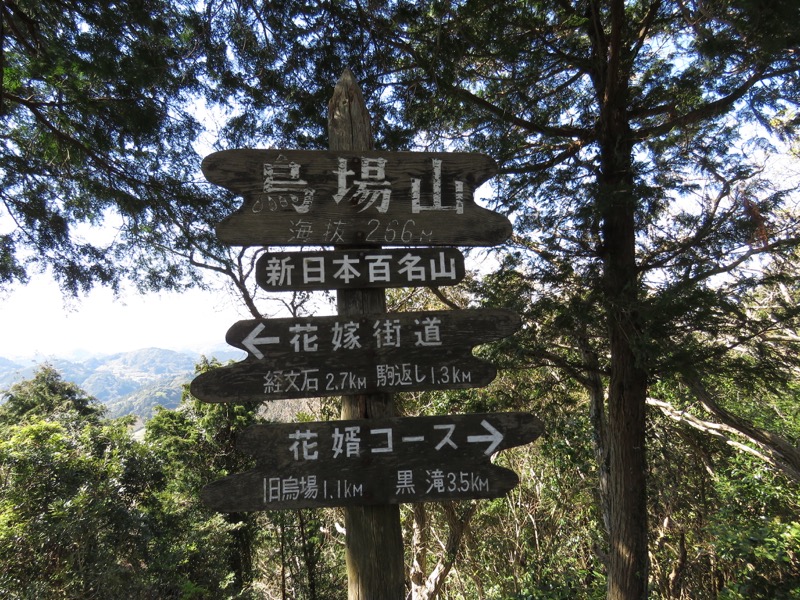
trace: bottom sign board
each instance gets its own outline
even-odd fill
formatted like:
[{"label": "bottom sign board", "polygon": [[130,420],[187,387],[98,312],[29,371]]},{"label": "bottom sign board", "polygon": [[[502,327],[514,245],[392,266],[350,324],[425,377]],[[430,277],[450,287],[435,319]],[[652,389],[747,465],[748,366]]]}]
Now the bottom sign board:
[{"label": "bottom sign board", "polygon": [[513,471],[491,464],[490,457],[500,450],[533,442],[543,433],[543,424],[530,413],[508,413],[479,414],[261,425],[252,426],[240,434],[236,447],[256,456],[257,468],[209,484],[202,491],[203,502],[210,508],[225,512],[341,506],[409,503],[458,499],[492,498],[504,495],[519,482]]}]

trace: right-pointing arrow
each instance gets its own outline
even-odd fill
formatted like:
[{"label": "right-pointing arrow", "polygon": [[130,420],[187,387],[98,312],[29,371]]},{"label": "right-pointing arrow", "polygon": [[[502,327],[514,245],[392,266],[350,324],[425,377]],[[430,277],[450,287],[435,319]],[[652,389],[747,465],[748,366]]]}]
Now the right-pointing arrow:
[{"label": "right-pointing arrow", "polygon": [[258,345],[269,344],[276,344],[280,343],[280,338],[275,336],[258,337],[260,333],[267,327],[262,323],[258,323],[254,328],[242,341],[242,343],[250,353],[259,359],[265,358],[263,354],[258,348]]},{"label": "right-pointing arrow", "polygon": [[481,425],[489,432],[489,435],[472,435],[467,437],[467,443],[478,443],[489,442],[490,444],[484,452],[487,455],[491,455],[504,438],[503,434],[493,427],[489,422],[484,419],[481,421]]}]

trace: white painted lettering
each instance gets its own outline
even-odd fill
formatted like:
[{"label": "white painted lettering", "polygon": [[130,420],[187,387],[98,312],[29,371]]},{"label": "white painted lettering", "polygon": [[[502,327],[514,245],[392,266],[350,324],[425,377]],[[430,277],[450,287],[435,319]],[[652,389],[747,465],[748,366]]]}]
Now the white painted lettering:
[{"label": "white painted lettering", "polygon": [[428,493],[434,491],[440,493],[445,492],[445,476],[442,470],[438,469],[426,471],[427,477],[427,482],[429,486],[425,493]]},{"label": "white painted lettering", "polygon": [[449,265],[446,264],[446,260],[445,253],[440,251],[438,256],[439,256],[438,265],[435,258],[430,260],[430,280],[434,281],[441,278],[445,279],[454,280],[456,279],[456,266],[454,258],[450,258]]},{"label": "white painted lettering", "polygon": [[323,257],[305,257],[303,260],[303,280],[305,284],[314,283],[325,283],[325,265]]},{"label": "white painted lettering", "polygon": [[435,450],[439,450],[446,445],[447,445],[455,449],[459,447],[453,442],[451,438],[455,430],[456,426],[455,424],[440,424],[438,425],[434,425],[434,430],[441,430],[446,431],[445,437],[435,446]]},{"label": "white painted lettering", "polygon": [[391,255],[370,255],[366,257],[368,264],[368,279],[371,283],[384,282],[389,282],[391,276],[390,265]]},{"label": "white painted lettering", "polygon": [[292,345],[294,352],[314,352],[318,350],[318,336],[314,334],[319,330],[317,326],[309,324],[295,324],[289,327],[289,332],[295,334],[290,340],[290,344]]},{"label": "white painted lettering", "polygon": [[409,494],[415,494],[415,487],[413,481],[413,472],[410,470],[397,470],[396,491],[396,495]]},{"label": "white painted lettering", "polygon": [[421,256],[410,253],[408,253],[398,260],[402,266],[398,271],[400,275],[405,274],[408,282],[417,281],[426,281],[426,275],[424,267],[418,266],[421,261]]},{"label": "white painted lettering", "polygon": [[399,319],[386,319],[382,321],[378,320],[374,322],[373,326],[374,336],[376,340],[378,348],[389,347],[400,347],[400,337],[401,329]]},{"label": "white painted lettering", "polygon": [[415,332],[416,339],[415,346],[442,346],[440,331],[441,320],[437,317],[426,317],[420,321],[418,318],[414,323],[418,325],[423,324],[423,330]]},{"label": "white painted lettering", "polygon": [[265,271],[266,277],[266,283],[271,286],[288,286],[292,285],[292,270],[295,268],[290,263],[291,258],[287,257],[282,259],[270,258],[267,262]]},{"label": "white painted lettering", "polygon": [[346,221],[338,220],[337,221],[329,220],[326,227],[325,233],[323,237],[324,240],[329,243],[343,243],[346,226],[349,224]]},{"label": "white painted lettering", "polygon": [[337,426],[334,430],[332,442],[333,458],[338,458],[343,452],[346,457],[360,456],[360,426],[350,426],[341,431]]},{"label": "white painted lettering", "polygon": [[352,321],[345,323],[338,322],[334,323],[332,333],[332,350],[337,351],[341,349],[350,350],[361,348],[360,337],[358,333],[359,327],[359,323]]},{"label": "white painted lettering", "polygon": [[360,274],[356,267],[359,263],[359,259],[346,254],[340,259],[334,259],[333,264],[341,267],[334,273],[334,278],[348,283],[353,279],[359,278]]},{"label": "white painted lettering", "polygon": [[315,190],[308,187],[305,180],[300,179],[300,164],[293,162],[287,162],[283,156],[279,156],[276,163],[264,163],[263,168],[263,174],[264,178],[263,191],[266,196],[271,211],[292,207],[298,213],[307,213],[311,207]]},{"label": "white painted lettering", "polygon": [[359,212],[363,212],[377,203],[376,210],[381,213],[387,213],[391,198],[391,183],[385,180],[385,171],[386,159],[380,158],[371,158],[361,157],[361,179],[354,180],[354,185],[348,186],[347,177],[355,175],[355,172],[348,169],[347,158],[338,158],[338,169],[334,172],[337,176],[337,193],[332,196],[337,205],[347,197],[360,208]]},{"label": "white painted lettering", "polygon": [[424,211],[454,211],[458,214],[463,214],[463,207],[464,185],[462,181],[456,180],[455,184],[456,192],[456,202],[455,206],[443,206],[442,197],[442,159],[432,159],[433,174],[432,197],[432,205],[423,206],[421,198],[421,179],[417,178],[411,178],[412,213],[418,214]]},{"label": "white painted lettering", "polygon": [[377,448],[372,448],[371,451],[373,453],[391,453],[393,450],[393,432],[391,428],[382,428],[378,429],[371,429],[370,432],[371,435],[386,435],[385,445],[381,447]]},{"label": "white painted lettering", "polygon": [[309,499],[316,499],[319,491],[317,484],[317,479],[316,475],[310,475],[300,479],[300,490],[304,498]]},{"label": "white painted lettering", "polygon": [[313,232],[312,225],[309,221],[301,219],[297,221],[290,221],[291,226],[289,229],[290,236],[289,241],[294,242],[306,242],[310,237]]},{"label": "white painted lettering", "polygon": [[304,431],[298,429],[293,433],[288,435],[289,440],[294,440],[294,443],[290,445],[289,450],[293,455],[295,460],[299,460],[301,453],[303,460],[318,460],[317,441],[311,441],[318,437],[318,434],[308,429]]}]

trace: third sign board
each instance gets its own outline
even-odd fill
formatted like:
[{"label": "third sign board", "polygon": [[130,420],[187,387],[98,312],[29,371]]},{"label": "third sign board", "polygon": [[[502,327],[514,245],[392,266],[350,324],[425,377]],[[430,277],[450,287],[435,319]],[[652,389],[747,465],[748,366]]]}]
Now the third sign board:
[{"label": "third sign board", "polygon": [[520,317],[511,311],[498,309],[473,309],[460,311],[430,311],[374,314],[357,317],[340,316],[250,320],[237,322],[230,328],[226,337],[228,343],[248,351],[249,357],[241,362],[209,371],[197,376],[191,383],[191,392],[198,399],[209,402],[263,401],[294,398],[445,389],[460,389],[488,385],[496,375],[496,369],[491,363],[472,356],[471,349],[476,345],[500,339],[514,333],[520,326]]}]

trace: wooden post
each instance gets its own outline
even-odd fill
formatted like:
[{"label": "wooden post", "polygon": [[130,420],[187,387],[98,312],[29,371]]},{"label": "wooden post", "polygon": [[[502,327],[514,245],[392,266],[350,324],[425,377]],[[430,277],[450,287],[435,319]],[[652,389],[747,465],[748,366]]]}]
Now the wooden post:
[{"label": "wooden post", "polygon": [[[346,561],[348,576],[348,600],[401,600],[404,596],[404,559],[399,505],[345,507],[346,549]],[[338,81],[329,104],[328,118],[329,148],[334,151],[366,151],[374,148],[369,115],[363,97],[352,73],[346,69]],[[341,419],[368,419],[394,416],[395,412],[392,394],[342,396]],[[381,313],[387,311],[384,289],[338,290],[337,297],[338,314],[344,316],[358,316],[369,313]]]}]

